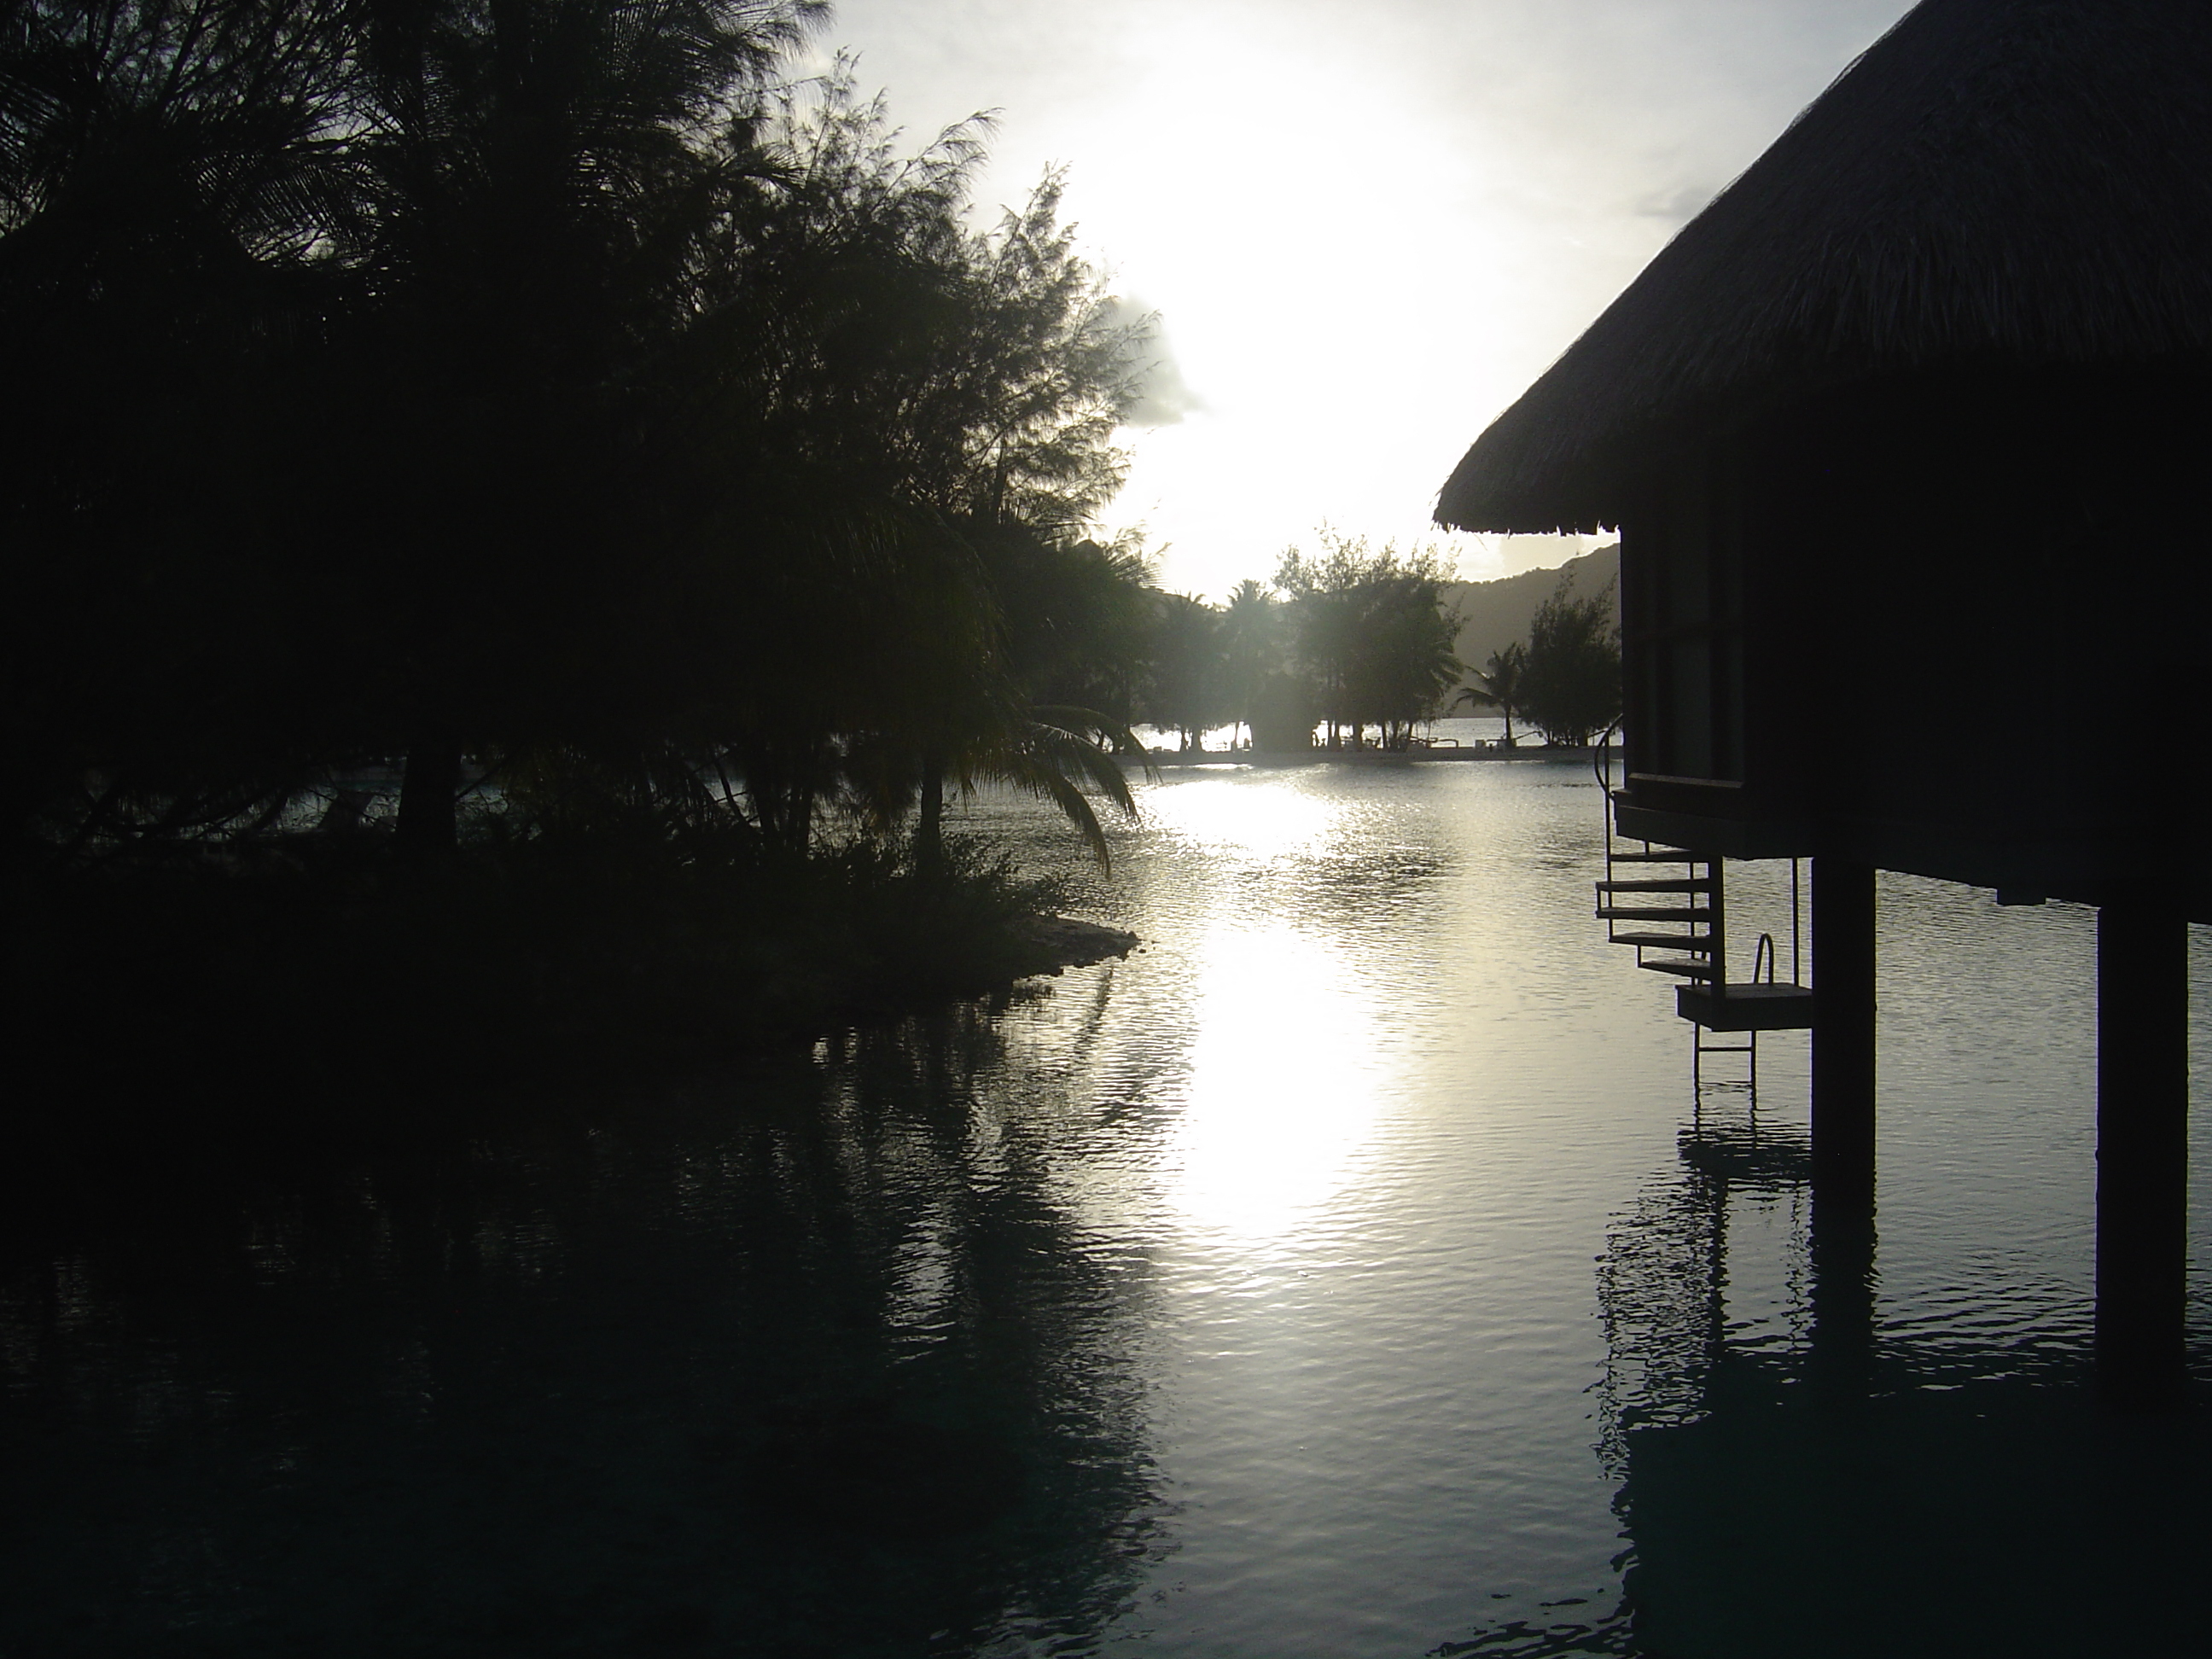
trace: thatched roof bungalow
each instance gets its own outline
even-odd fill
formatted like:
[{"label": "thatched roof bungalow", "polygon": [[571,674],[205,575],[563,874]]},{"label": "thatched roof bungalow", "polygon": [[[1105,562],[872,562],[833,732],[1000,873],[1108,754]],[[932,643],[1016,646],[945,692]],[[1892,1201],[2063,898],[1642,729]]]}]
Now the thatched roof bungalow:
[{"label": "thatched roof bungalow", "polygon": [[2110,882],[2160,878],[2212,920],[2212,890],[2186,854],[2206,847],[2194,782],[2204,696],[2202,496],[2212,436],[2212,6],[2197,0],[1925,0],[1861,58],[1664,250],[1542,379],[1480,436],[1439,494],[1438,522],[1481,531],[1621,530],[1629,781],[1620,799],[1623,829],[1722,854],[1823,854],[2024,892],[2097,900]]},{"label": "thatched roof bungalow", "polygon": [[[1644,964],[1714,981],[1678,991],[1678,1012],[1721,1030],[1813,1023],[1814,1179],[1827,1206],[1871,1200],[1875,1147],[1875,870],[1891,869],[2099,905],[2098,1357],[2115,1399],[2171,1405],[2183,1395],[2188,1095],[2187,919],[2212,921],[2202,716],[2207,712],[2206,483],[2212,479],[2212,0],[1923,0],[1673,241],[1556,365],[1477,441],[1439,495],[1439,521],[1468,530],[1620,530],[1627,781],[1613,799],[1618,827],[1706,861],[1690,879],[1601,883],[1601,916],[1701,916],[1706,931],[1668,940],[1692,959]],[[1813,854],[1813,987],[1731,987],[1716,903],[1727,857]],[[1603,895],[1672,890],[1705,913],[1607,908]],[[1838,1235],[1870,1249],[1870,1221]]]}]

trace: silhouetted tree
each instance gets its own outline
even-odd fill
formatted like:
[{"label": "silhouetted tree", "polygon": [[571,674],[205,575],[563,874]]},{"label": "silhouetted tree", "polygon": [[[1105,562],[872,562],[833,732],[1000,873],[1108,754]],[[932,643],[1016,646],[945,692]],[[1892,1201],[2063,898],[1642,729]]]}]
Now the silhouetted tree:
[{"label": "silhouetted tree", "polygon": [[191,830],[264,817],[315,758],[333,684],[331,644],[301,627],[325,574],[301,555],[313,517],[299,483],[321,402],[316,365],[343,283],[325,252],[343,173],[336,158],[339,112],[350,68],[347,7],[326,1],[18,0],[0,21],[0,365],[9,392],[0,418],[0,544],[7,549],[5,833],[17,851]]},{"label": "silhouetted tree", "polygon": [[1532,621],[1521,678],[1520,708],[1553,744],[1584,745],[1619,719],[1620,709],[1620,659],[1618,630],[1613,620],[1613,583],[1588,597],[1576,598],[1569,574],[1539,608]]},{"label": "silhouetted tree", "polygon": [[1178,732],[1178,748],[1186,751],[1202,746],[1205,731],[1222,721],[1233,706],[1227,692],[1222,613],[1193,596],[1163,592],[1153,594],[1154,611],[1148,654],[1148,688],[1144,715],[1151,725]]},{"label": "silhouetted tree", "polygon": [[809,0],[22,0],[0,29],[0,352],[11,374],[0,507],[21,599],[9,629],[9,833],[46,846],[267,823],[303,781],[348,761],[404,757],[403,840],[451,846],[465,757],[530,782],[514,793],[580,824],[653,799],[800,852],[826,820],[887,826],[919,799],[1049,757],[1058,779],[1126,795],[1107,756],[1071,750],[1077,735],[1127,730],[1137,656],[1141,572],[1081,535],[1122,473],[1113,435],[1133,394],[1144,326],[1123,322],[1058,218],[1058,175],[987,231],[965,222],[981,126],[968,122],[908,156],[845,67],[805,83],[775,80],[780,58],[825,11]]},{"label": "silhouetted tree", "polygon": [[1498,708],[1503,713],[1505,726],[1503,742],[1507,748],[1516,745],[1512,723],[1516,708],[1521,705],[1527,659],[1527,645],[1516,641],[1491,654],[1484,669],[1475,673],[1469,684],[1462,688],[1453,701],[1455,708],[1462,702],[1477,706]]},{"label": "silhouetted tree", "polygon": [[1223,613],[1220,632],[1224,700],[1231,715],[1249,731],[1269,678],[1282,672],[1286,655],[1283,623],[1277,604],[1257,580],[1245,579],[1233,591]]},{"label": "silhouetted tree", "polygon": [[1415,724],[1434,716],[1443,693],[1462,671],[1452,650],[1457,620],[1442,599],[1449,574],[1432,549],[1402,556],[1392,544],[1376,552],[1361,538],[1344,537],[1324,528],[1319,534],[1325,553],[1310,558],[1294,547],[1285,551],[1274,585],[1289,597],[1296,625],[1296,655],[1310,678],[1334,748],[1346,727],[1356,747],[1364,742],[1366,725],[1378,726],[1377,741],[1388,749],[1408,746]]},{"label": "silhouetted tree", "polygon": [[1103,543],[1012,526],[994,533],[974,535],[1003,627],[1006,664],[1029,701],[1089,708],[1123,726],[1134,722],[1153,605],[1146,562],[1133,540]]},{"label": "silhouetted tree", "polygon": [[643,540],[665,524],[633,517],[651,446],[677,442],[666,358],[697,347],[733,225],[750,218],[765,167],[752,136],[758,105],[775,61],[825,9],[815,0],[506,0],[488,9],[447,0],[369,0],[352,152],[360,189],[340,246],[362,276],[356,407],[374,411],[354,452],[375,462],[356,535],[375,567],[372,604],[388,644],[385,713],[407,755],[401,836],[449,845],[460,752],[573,731],[581,705],[609,690],[590,670],[626,642],[608,624],[628,613],[640,571],[673,550]]},{"label": "silhouetted tree", "polygon": [[[973,123],[952,128],[914,158],[896,155],[879,103],[860,101],[842,70],[805,97],[787,92],[764,131],[763,148],[780,165],[738,302],[758,321],[734,336],[785,343],[763,365],[757,453],[772,458],[775,524],[805,536],[815,557],[769,571],[783,602],[753,612],[753,697],[732,722],[732,760],[752,797],[796,791],[800,799],[780,816],[795,827],[856,772],[872,821],[888,823],[902,798],[915,803],[923,842],[933,845],[945,790],[995,777],[1060,797],[1056,783],[1022,769],[1046,756],[1066,778],[1113,775],[1110,755],[1072,751],[1072,732],[1126,730],[1127,712],[1074,701],[1070,691],[1128,702],[1129,562],[1083,542],[1079,531],[1119,483],[1124,460],[1112,439],[1138,387],[1133,359],[1143,330],[1122,322],[1057,217],[1059,181],[1049,176],[1024,208],[981,234],[964,227],[969,179],[981,152]],[[831,661],[848,675],[837,687],[819,683]]]}]

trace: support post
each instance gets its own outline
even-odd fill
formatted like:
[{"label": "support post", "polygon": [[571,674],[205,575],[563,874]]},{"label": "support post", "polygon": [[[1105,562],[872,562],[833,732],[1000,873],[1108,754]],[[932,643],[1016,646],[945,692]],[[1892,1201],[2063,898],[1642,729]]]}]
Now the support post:
[{"label": "support post", "polygon": [[1813,1190],[1811,1230],[1813,1376],[1818,1394],[1832,1406],[1847,1410],[1863,1404],[1871,1389],[1874,1358],[1875,1252],[1875,872],[1872,866],[1823,855],[1814,858],[1812,874],[1812,951],[1815,1003],[1812,1045]]},{"label": "support post", "polygon": [[2187,1200],[2188,994],[2186,922],[2170,898],[2147,885],[2114,890],[2100,909],[2098,926],[2098,1108],[2095,1348],[2100,1393],[2110,1403],[2130,1410],[2179,1407],[2184,1395]]},{"label": "support post", "polygon": [[1871,866],[1822,855],[1814,859],[1812,878],[1813,961],[1815,1008],[1812,1051],[1812,1118],[1814,1179],[1817,1190],[1832,1204],[1856,1203],[1872,1209],[1875,1162],[1875,872]]}]

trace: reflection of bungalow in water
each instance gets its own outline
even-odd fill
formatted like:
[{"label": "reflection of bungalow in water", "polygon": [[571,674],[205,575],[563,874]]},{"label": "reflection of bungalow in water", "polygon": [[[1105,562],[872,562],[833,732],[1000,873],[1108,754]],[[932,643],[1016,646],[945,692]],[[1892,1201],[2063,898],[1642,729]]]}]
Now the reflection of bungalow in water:
[{"label": "reflection of bungalow in water", "polygon": [[2206,707],[2201,491],[2212,436],[2212,8],[2190,0],[1924,0],[1669,244],[1561,360],[1479,439],[1440,494],[1438,521],[1470,531],[1621,531],[1627,780],[1613,798],[1619,830],[1708,859],[1813,858],[1815,1154],[1830,1192],[1871,1184],[1875,870],[1899,870],[1996,890],[2001,902],[2063,899],[2100,907],[2100,1344],[2109,1377],[2178,1382],[2182,1337],[2186,1115],[2186,921],[2212,920],[2198,717]]},{"label": "reflection of bungalow in water", "polygon": [[1618,1480],[1637,1651],[1644,1655],[1849,1659],[2132,1653],[2135,1626],[2157,1651],[2212,1648],[2197,1594],[2203,1530],[2200,1496],[2212,1475],[2212,1437],[2162,1417],[2115,1421],[2072,1383],[2070,1349],[1928,1327],[1875,1354],[1816,1305],[1809,1343],[1774,1312],[1771,1211],[1800,1216],[1811,1161],[1800,1129],[1762,1129],[1756,1114],[1707,1118],[1684,1131],[1674,1174],[1652,1183],[1608,1231],[1597,1281],[1611,1359],[1602,1388],[1602,1456]]}]

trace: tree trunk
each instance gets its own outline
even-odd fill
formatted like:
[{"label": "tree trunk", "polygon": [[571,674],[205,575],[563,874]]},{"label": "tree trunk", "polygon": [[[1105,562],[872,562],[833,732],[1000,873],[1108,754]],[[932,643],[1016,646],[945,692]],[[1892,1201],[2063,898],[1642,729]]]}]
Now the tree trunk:
[{"label": "tree trunk", "polygon": [[410,745],[403,778],[397,835],[401,844],[423,851],[451,850],[457,843],[457,801],[459,791],[461,756],[459,741],[448,737],[437,737]]},{"label": "tree trunk", "polygon": [[915,837],[915,860],[918,871],[934,876],[943,866],[942,825],[944,781],[942,762],[933,755],[923,760],[920,798],[920,807]]}]

